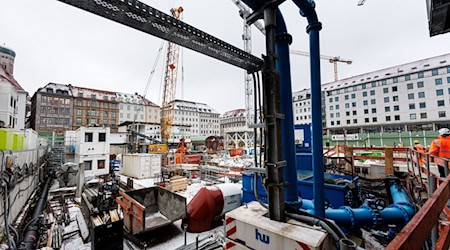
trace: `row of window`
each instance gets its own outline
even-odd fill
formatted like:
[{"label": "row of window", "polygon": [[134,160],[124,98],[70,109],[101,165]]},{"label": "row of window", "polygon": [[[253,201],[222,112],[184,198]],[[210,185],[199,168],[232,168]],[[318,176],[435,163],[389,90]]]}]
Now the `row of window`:
[{"label": "row of window", "polygon": [[[111,103],[104,103],[93,101],[85,101],[85,106],[90,107],[102,107],[108,110],[111,105],[112,110],[117,108],[117,104],[115,103],[109,104]],[[77,106],[83,106],[83,101],[81,100],[77,100]]]},{"label": "row of window", "polygon": [[[338,94],[340,94],[342,90],[345,93],[352,91],[350,90],[356,91],[360,89],[366,89],[369,87],[374,87],[387,85],[387,83],[388,79],[383,79],[385,80],[370,82],[372,83],[365,83],[351,87],[349,87],[341,89],[327,91],[327,96]],[[400,81],[398,80],[410,81],[411,79],[411,74],[406,75],[402,77],[404,78],[399,77],[395,77],[388,80],[392,79],[392,83],[397,83]],[[440,75],[438,69],[434,69],[432,70],[431,71],[431,75],[434,76]],[[416,73],[418,79],[423,78],[424,78],[424,72],[420,72]],[[449,73],[450,73],[450,66],[445,70]],[[353,81],[354,84],[357,81]],[[349,83],[345,83],[346,86]],[[338,88],[341,85],[337,85]]]},{"label": "row of window", "polygon": [[[92,161],[87,161],[85,160],[83,164],[84,164],[84,170],[92,170]],[[97,169],[105,169],[105,160],[97,160]]]},{"label": "row of window", "polygon": [[[80,125],[88,125],[86,124],[93,125],[100,125],[99,123],[99,119],[86,119],[86,123],[84,124],[83,123],[81,118],[77,118],[76,120],[76,124],[82,126]],[[115,120],[111,120],[110,122],[106,119],[103,120],[103,125],[104,127],[108,127],[110,124],[112,128],[115,128],[116,126],[116,122]]]},{"label": "row of window", "polygon": [[63,98],[47,96],[41,96],[41,103],[47,104],[60,105],[69,105],[70,103],[70,99],[68,98]]},{"label": "row of window", "polygon": [[70,125],[69,122],[69,118],[59,118],[45,117],[41,117],[40,119],[40,123],[43,124],[51,124],[66,125]]},{"label": "row of window", "polygon": [[70,115],[70,108],[59,107],[41,106],[41,114],[49,114],[66,115]]},{"label": "row of window", "polygon": [[[78,93],[78,97],[83,98],[88,98],[97,99],[97,96],[94,94],[89,95],[89,94],[84,95],[84,93]],[[116,99],[116,97],[111,97],[104,95],[103,98],[103,100],[108,100],[115,101]]]},{"label": "row of window", "polygon": [[[77,112],[77,116],[83,116],[84,113],[87,116],[91,116],[93,117],[100,116],[101,112],[97,110],[82,110],[78,109]],[[108,111],[103,111],[103,118],[108,118]],[[116,118],[116,112],[111,112],[111,118]]]},{"label": "row of window", "polygon": [[[392,118],[393,117],[395,121],[400,121],[400,115],[396,115],[392,116],[389,115],[385,117],[386,122],[392,121],[391,117]],[[372,119],[370,122],[370,118],[367,117],[363,119],[365,123],[374,122],[378,122],[377,117],[372,117]],[[438,117],[441,118],[446,118],[446,111],[438,111]],[[420,119],[427,119],[427,114],[425,111],[424,113],[420,113]],[[411,114],[410,115],[410,120],[416,120],[417,118],[417,114],[413,113]],[[341,125],[341,121],[331,121],[331,126],[337,125]],[[352,120],[348,119],[346,121],[347,126],[348,125],[350,125]],[[353,119],[353,124],[358,124],[358,120],[357,119]],[[372,109],[372,113],[377,113],[375,112],[377,111],[373,112],[373,110]]]}]

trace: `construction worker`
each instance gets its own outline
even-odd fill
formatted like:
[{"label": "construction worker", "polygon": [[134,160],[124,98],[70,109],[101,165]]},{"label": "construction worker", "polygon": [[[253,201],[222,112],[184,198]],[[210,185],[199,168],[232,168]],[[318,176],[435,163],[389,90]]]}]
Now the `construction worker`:
[{"label": "construction worker", "polygon": [[419,160],[420,164],[424,164],[425,160],[424,162],[424,156],[426,151],[424,146],[420,144],[420,141],[419,140],[415,140],[414,143],[414,150],[416,150],[419,155]]},{"label": "construction worker", "polygon": [[[441,128],[439,131],[439,135],[436,139],[432,141],[429,151],[430,155],[437,156],[442,158],[446,158],[450,159],[450,130],[447,128]],[[440,176],[441,177],[445,177],[445,173],[444,166],[442,166],[438,165]]]}]

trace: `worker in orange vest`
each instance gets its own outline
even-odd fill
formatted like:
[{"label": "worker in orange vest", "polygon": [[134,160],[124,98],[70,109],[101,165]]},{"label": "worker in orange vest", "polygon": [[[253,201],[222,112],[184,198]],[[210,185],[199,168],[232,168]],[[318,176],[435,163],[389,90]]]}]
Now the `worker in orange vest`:
[{"label": "worker in orange vest", "polygon": [[[429,153],[434,156],[437,156],[442,158],[446,158],[450,159],[450,130],[447,128],[441,128],[439,131],[439,136],[434,140],[432,142],[430,146]],[[441,177],[445,177],[445,173],[444,166],[442,166],[438,165],[440,176]]]},{"label": "worker in orange vest", "polygon": [[414,143],[414,150],[416,150],[419,155],[419,160],[420,164],[424,164],[425,163],[424,158],[424,156],[426,152],[425,147],[422,145],[421,145],[419,140],[415,140]]}]

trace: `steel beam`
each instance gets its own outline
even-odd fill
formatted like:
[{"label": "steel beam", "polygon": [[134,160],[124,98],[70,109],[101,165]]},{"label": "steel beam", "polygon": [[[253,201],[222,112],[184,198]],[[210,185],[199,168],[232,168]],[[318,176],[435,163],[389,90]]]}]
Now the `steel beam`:
[{"label": "steel beam", "polygon": [[430,235],[433,228],[436,224],[443,209],[447,203],[450,192],[450,177],[447,177],[444,181],[412,219],[390,243],[385,249],[415,249],[420,250]]},{"label": "steel beam", "polygon": [[441,228],[440,232],[440,236],[437,243],[436,248],[438,250],[444,249],[447,250],[450,248],[450,225],[445,225]]},{"label": "steel beam", "polygon": [[57,0],[122,24],[168,41],[193,50],[222,61],[246,70],[249,72],[255,72],[260,70],[263,64],[263,60],[202,31],[156,9],[136,0]]}]

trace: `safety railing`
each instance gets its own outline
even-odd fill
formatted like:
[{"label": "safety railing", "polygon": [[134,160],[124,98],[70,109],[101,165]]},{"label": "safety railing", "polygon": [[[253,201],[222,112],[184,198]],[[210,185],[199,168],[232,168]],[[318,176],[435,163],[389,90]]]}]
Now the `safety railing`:
[{"label": "safety railing", "polygon": [[[407,165],[410,176],[411,188],[410,192],[418,197],[413,197],[420,208],[416,214],[411,220],[391,242],[386,249],[423,249],[424,247],[432,249],[449,249],[450,245],[450,213],[449,204],[450,192],[449,159],[433,156],[425,152],[420,152],[409,147],[406,152],[407,156]],[[445,176],[440,176],[439,171],[436,170],[437,166],[441,166],[444,168]],[[421,197],[426,193],[426,197]],[[426,199],[425,203],[421,202]]]}]

